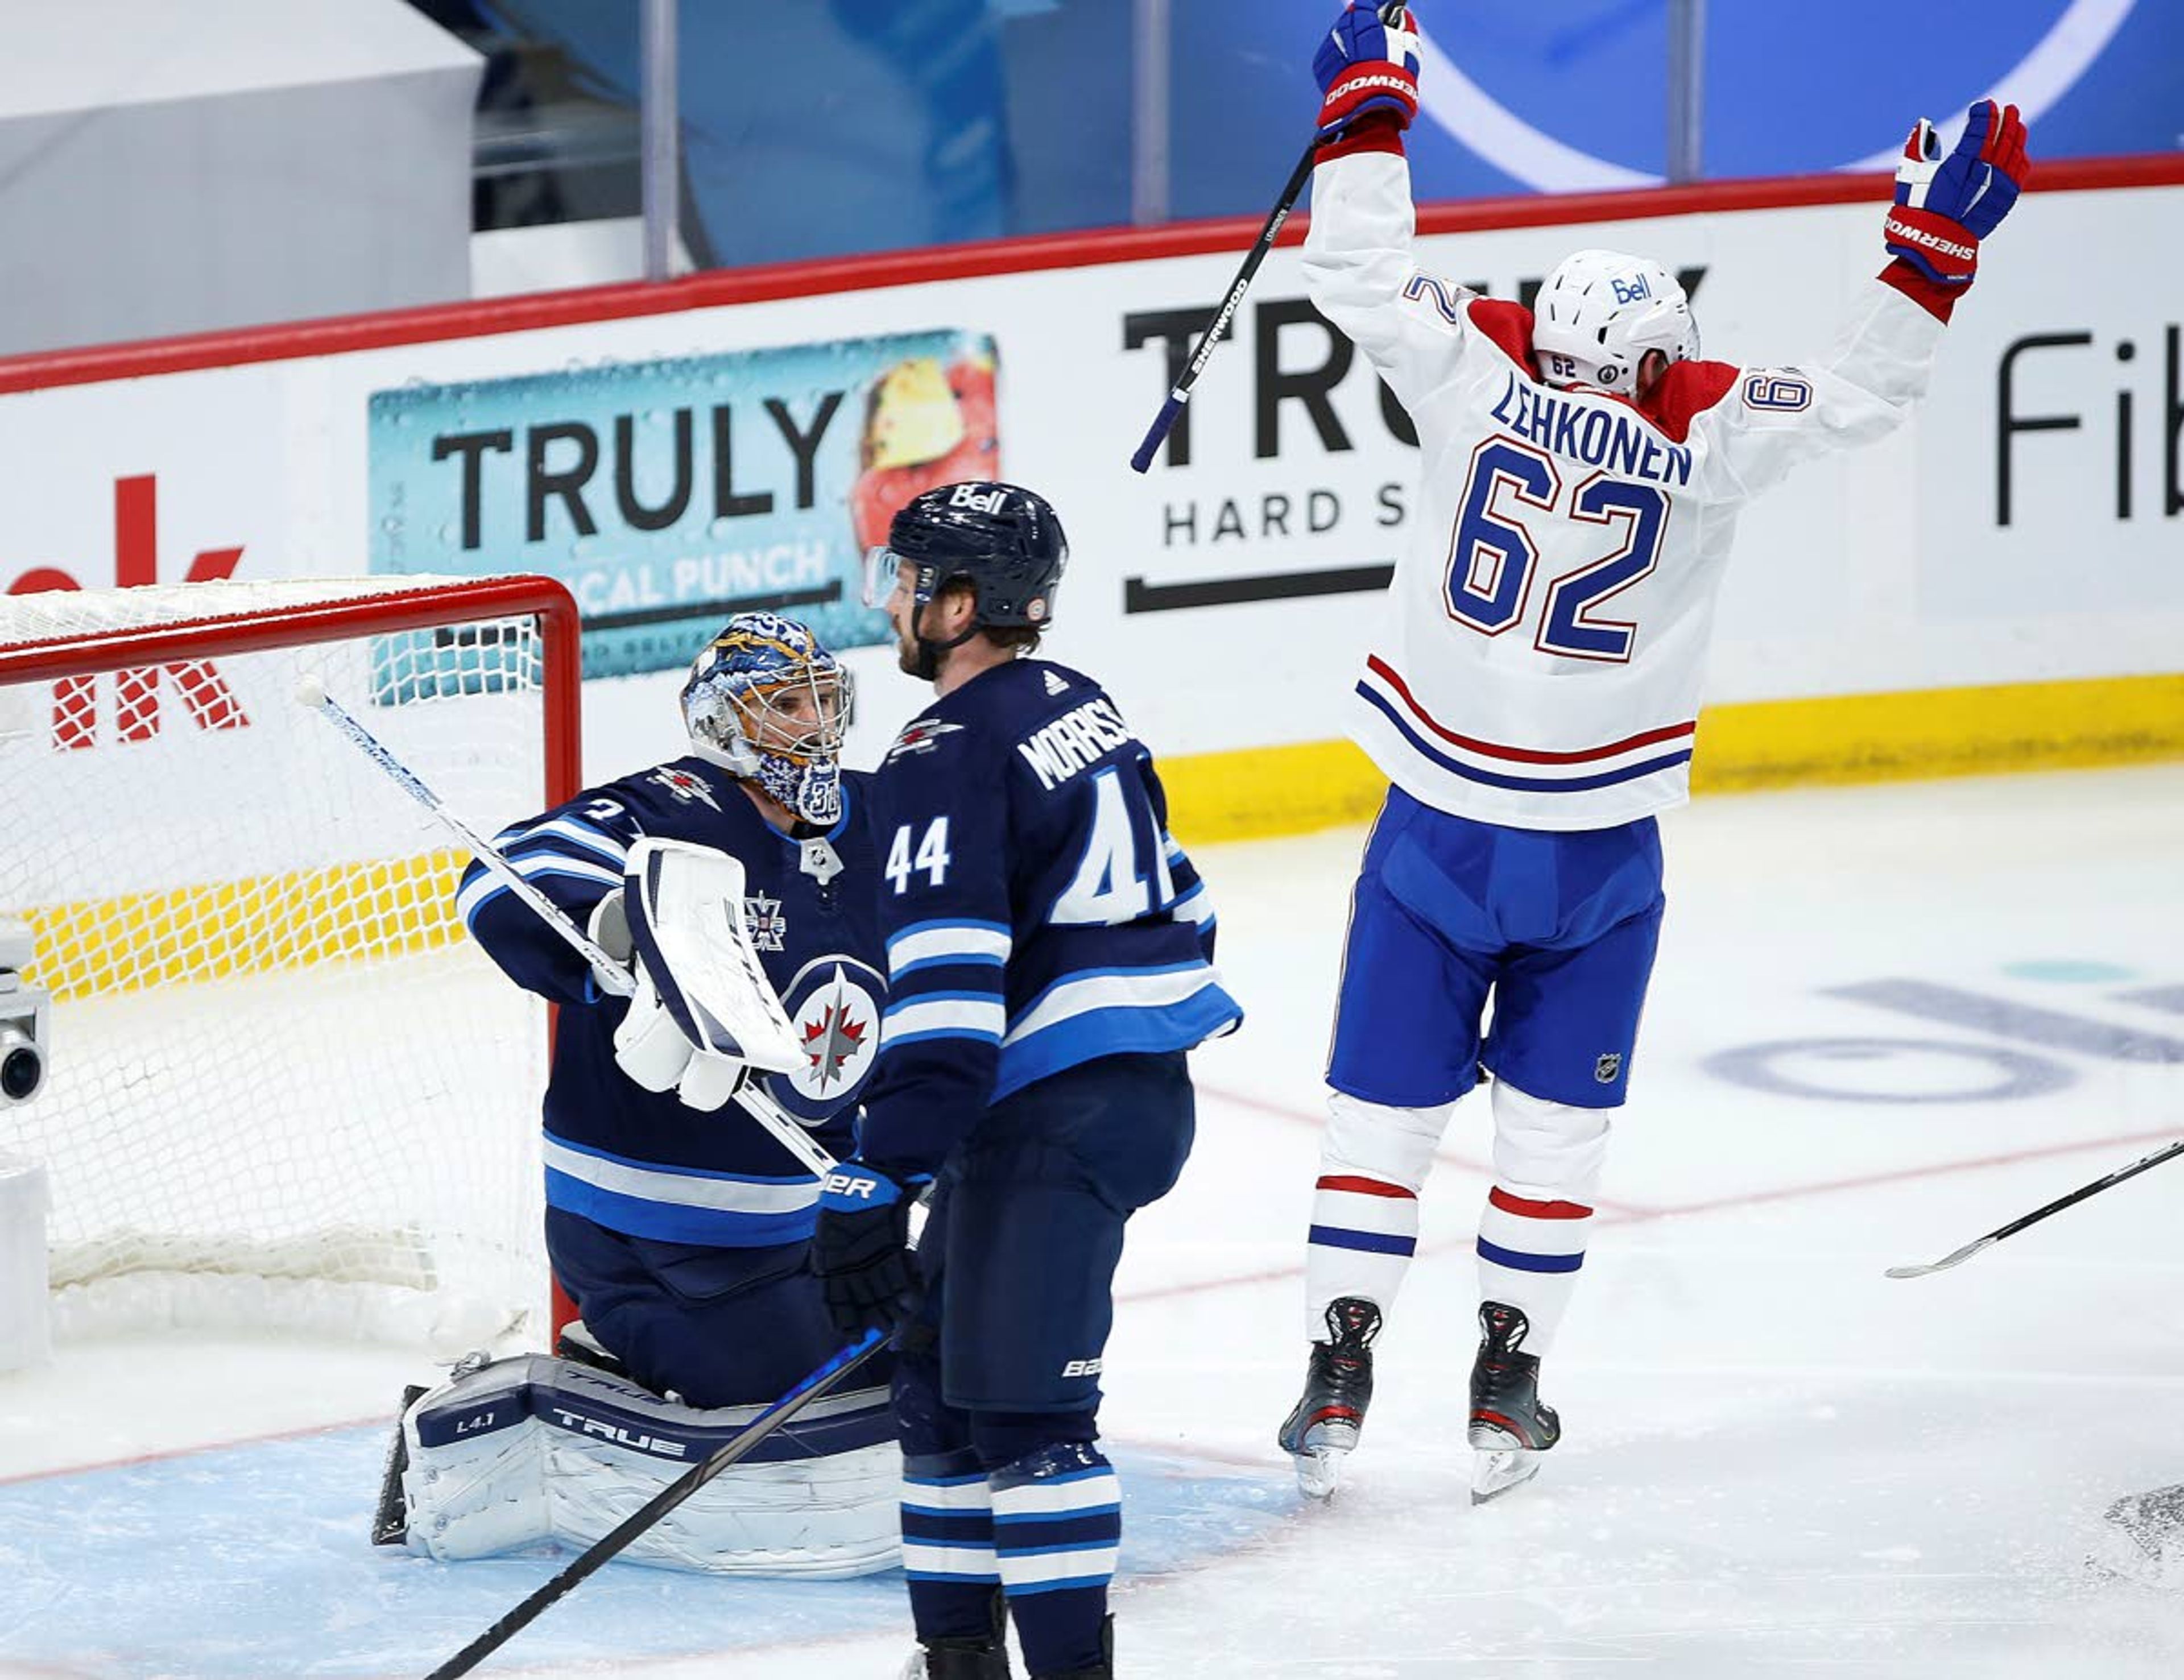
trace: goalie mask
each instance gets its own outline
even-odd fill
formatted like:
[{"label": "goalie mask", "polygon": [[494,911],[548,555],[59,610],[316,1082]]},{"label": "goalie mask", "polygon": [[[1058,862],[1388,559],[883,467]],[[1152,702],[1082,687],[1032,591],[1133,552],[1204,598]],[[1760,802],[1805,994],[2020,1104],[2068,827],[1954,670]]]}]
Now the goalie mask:
[{"label": "goalie mask", "polygon": [[1559,387],[1580,386],[1635,398],[1641,365],[1647,351],[1659,350],[1671,364],[1698,356],[1699,337],[1686,292],[1664,267],[1652,259],[1594,248],[1575,253],[1559,264],[1543,283],[1534,303],[1533,348],[1546,383]]},{"label": "goalie mask", "polygon": [[696,754],[758,785],[762,792],[805,821],[831,826],[842,812],[839,755],[854,703],[851,676],[804,625],[761,611],[735,616],[696,659],[681,694],[686,726]]}]

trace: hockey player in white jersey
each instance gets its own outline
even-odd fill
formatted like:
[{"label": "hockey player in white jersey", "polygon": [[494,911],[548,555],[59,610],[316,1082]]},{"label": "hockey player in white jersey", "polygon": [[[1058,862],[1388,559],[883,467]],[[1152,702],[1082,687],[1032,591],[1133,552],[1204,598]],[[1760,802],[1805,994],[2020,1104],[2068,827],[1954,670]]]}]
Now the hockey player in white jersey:
[{"label": "hockey player in white jersey", "polygon": [[1412,541],[1396,567],[1387,617],[1357,681],[1351,730],[1391,782],[1357,884],[1329,1074],[1332,1092],[1307,1253],[1307,1387],[1279,1434],[1308,1494],[1328,1494],[1358,1438],[1372,1389],[1372,1343],[1416,1247],[1418,1194],[1454,1104],[1490,1073],[1494,1179],[1477,1234],[1482,1333],[1469,1397],[1476,1499],[1530,1476],[1561,1432],[1538,1379],[1583,1260],[1613,1109],[1623,1104],[1663,902],[1655,814],[1685,800],[1712,615],[1741,505],[1806,459],[1887,434],[1923,393],[1947,320],[1975,273],[1981,241],[2008,213],[2028,171],[2019,112],[1983,101],[1946,159],[1930,124],[1913,129],[1884,226],[1887,264],[1859,297],[1832,354],[1808,365],[1745,367],[1699,359],[1699,332],[1685,292],[1658,262],[1603,250],[1579,251],[1549,275],[1532,309],[1483,297],[1418,267],[1403,131],[1416,112],[1418,58],[1408,18],[1353,7],[1323,36],[1313,66],[1323,97],[1305,270],[1313,303],[1364,351],[1417,426],[1423,476]]}]

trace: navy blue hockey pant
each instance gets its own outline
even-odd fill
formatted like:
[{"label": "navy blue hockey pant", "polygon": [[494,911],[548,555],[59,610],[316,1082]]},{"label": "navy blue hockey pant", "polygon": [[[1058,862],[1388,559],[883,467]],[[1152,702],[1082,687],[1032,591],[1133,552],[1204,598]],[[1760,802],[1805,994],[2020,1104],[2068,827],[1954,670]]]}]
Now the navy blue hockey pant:
[{"label": "navy blue hockey pant", "polygon": [[1098,1661],[1100,1630],[1121,1527],[1115,1473],[1095,1446],[1100,1363],[1112,1319],[1112,1282],[1128,1216],[1172,1188],[1193,1143],[1195,1108],[1184,1054],[1114,1055],[1066,1070],[1012,1094],[991,1108],[939,1172],[918,1258],[928,1290],[918,1324],[898,1360],[894,1385],[897,1428],[905,1456],[905,1565],[921,1638],[983,1633],[996,1583],[1006,1592],[1019,1639],[1034,1672],[1065,1672]]},{"label": "navy blue hockey pant", "polygon": [[[545,1227],[549,1263],[595,1340],[624,1363],[632,1380],[655,1393],[673,1392],[693,1406],[706,1408],[772,1401],[838,1350],[842,1339],[831,1324],[804,1242],[755,1248],[727,1248],[664,1242],[618,1232],[560,1209],[548,1209]],[[860,1383],[884,1381],[886,1372],[867,1366]]]}]

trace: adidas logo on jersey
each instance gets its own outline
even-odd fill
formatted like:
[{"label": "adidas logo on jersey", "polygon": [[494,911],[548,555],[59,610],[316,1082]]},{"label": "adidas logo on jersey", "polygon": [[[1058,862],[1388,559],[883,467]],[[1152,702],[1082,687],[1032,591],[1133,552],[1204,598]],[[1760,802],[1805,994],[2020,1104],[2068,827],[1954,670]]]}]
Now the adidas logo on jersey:
[{"label": "adidas logo on jersey", "polygon": [[1042,674],[1045,693],[1050,696],[1056,696],[1067,692],[1070,685],[1056,672],[1049,668]]}]

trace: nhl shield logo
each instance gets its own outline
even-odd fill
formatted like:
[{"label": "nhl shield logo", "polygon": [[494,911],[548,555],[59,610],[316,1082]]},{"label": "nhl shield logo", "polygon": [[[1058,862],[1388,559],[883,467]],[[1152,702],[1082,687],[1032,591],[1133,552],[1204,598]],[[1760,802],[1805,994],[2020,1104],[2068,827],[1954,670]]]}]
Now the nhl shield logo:
[{"label": "nhl shield logo", "polygon": [[1620,1053],[1611,1052],[1601,1054],[1596,1060],[1594,1076],[1596,1082],[1604,1085],[1610,1085],[1615,1082],[1621,1071],[1623,1058]]}]

